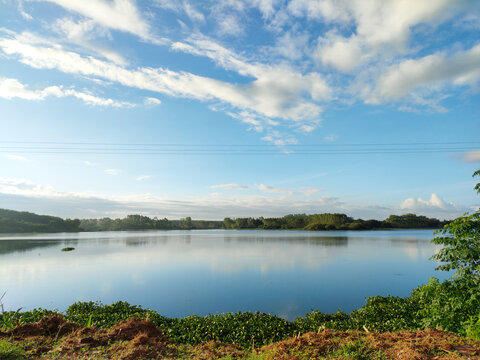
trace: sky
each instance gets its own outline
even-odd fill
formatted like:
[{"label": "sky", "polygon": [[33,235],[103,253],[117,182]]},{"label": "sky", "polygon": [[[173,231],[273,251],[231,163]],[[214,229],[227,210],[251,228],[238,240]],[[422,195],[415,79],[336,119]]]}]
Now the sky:
[{"label": "sky", "polygon": [[221,219],[225,217],[280,216],[292,213],[341,212],[356,218],[384,219],[391,214],[415,213],[447,220],[478,209],[480,201],[473,188],[478,181],[471,176],[480,166],[480,2],[473,0],[227,0],[220,1],[160,0],[0,0],[0,208],[77,218],[122,217],[132,213],[175,219],[190,216],[196,219]]}]

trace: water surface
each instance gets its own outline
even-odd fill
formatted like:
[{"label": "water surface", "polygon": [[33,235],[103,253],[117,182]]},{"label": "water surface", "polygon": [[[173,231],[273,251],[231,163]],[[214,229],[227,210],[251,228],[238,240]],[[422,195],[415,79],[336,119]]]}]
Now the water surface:
[{"label": "water surface", "polygon": [[[355,231],[308,232],[304,231],[241,231],[203,230],[199,231],[158,231],[4,235],[0,237],[0,295],[6,291],[3,302],[6,309],[31,309],[37,307],[64,310],[75,301],[97,300],[107,303],[121,300],[155,310],[164,316],[179,317],[194,314],[202,315],[214,313],[258,310],[291,319],[315,309],[325,312],[335,312],[338,308],[348,312],[363,305],[367,296],[384,295],[408,296],[413,288],[424,283],[432,276],[446,278],[446,274],[434,271],[436,264],[428,259],[437,250],[430,242],[432,230]],[[61,252],[66,246],[76,248],[70,252]]]}]

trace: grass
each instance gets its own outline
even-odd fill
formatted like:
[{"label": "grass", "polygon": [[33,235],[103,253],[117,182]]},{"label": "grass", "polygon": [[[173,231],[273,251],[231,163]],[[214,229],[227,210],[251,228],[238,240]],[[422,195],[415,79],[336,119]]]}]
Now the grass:
[{"label": "grass", "polygon": [[[394,358],[399,350],[410,354],[414,358],[429,353],[441,358],[457,351],[464,351],[475,356],[480,355],[480,342],[436,330],[420,330],[411,328],[417,326],[416,318],[409,318],[412,305],[409,299],[386,297],[377,297],[369,300],[367,305],[349,315],[341,312],[326,314],[315,311],[293,321],[287,321],[275,316],[258,312],[254,313],[232,313],[204,316],[190,316],[183,318],[166,318],[153,311],[123,302],[119,302],[108,305],[92,302],[81,302],[73,304],[63,313],[42,309],[27,311],[0,312],[0,332],[41,321],[33,325],[46,331],[42,341],[32,345],[31,340],[21,329],[12,336],[10,332],[0,345],[0,360],[39,358],[37,351],[39,347],[48,348],[41,358],[54,360],[61,359],[104,359],[114,353],[133,353],[143,351],[143,355],[148,356],[157,348],[169,359],[231,359],[258,360],[295,359],[299,360],[316,359],[326,359],[381,360]],[[149,323],[167,339],[161,344],[150,339],[131,339],[123,344],[112,329],[127,319],[149,319]],[[99,348],[95,348],[83,339],[86,335],[80,333],[66,342],[65,334],[60,334],[60,328],[52,327],[61,325],[68,321],[78,323],[72,328],[93,327]],[[471,324],[472,332],[477,332],[480,320],[472,319]],[[68,357],[62,349],[66,346],[69,350]],[[397,332],[403,328],[410,331]]]},{"label": "grass", "polygon": [[333,354],[343,359],[360,360],[385,360],[387,359],[382,351],[376,349],[370,344],[366,341],[362,340],[351,340],[340,344],[340,348]]},{"label": "grass", "polygon": [[11,336],[0,341],[0,360],[23,360],[32,359],[55,360],[72,360],[83,359],[94,360],[117,359],[130,359],[205,360],[209,359],[224,360],[272,360],[283,359],[308,360],[312,359],[333,360],[390,360],[397,359],[399,354],[403,354],[405,359],[432,358],[445,360],[455,358],[472,359],[480,356],[480,342],[459,337],[451,333],[436,330],[392,332],[387,334],[352,331],[325,331],[296,336],[255,349],[249,349],[216,341],[209,341],[197,345],[175,344],[155,333],[151,334],[146,331],[144,320],[135,320],[119,324],[113,328],[91,329],[86,332],[81,328],[57,337],[53,334],[28,338],[18,335]]},{"label": "grass", "polygon": [[26,358],[24,349],[18,345],[14,344],[11,343],[5,340],[0,340],[0,359],[5,360],[22,360]]}]

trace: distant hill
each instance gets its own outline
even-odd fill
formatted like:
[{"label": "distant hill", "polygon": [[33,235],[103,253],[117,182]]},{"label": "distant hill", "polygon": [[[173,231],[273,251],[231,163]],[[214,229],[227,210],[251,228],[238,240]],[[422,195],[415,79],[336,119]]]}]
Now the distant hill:
[{"label": "distant hill", "polygon": [[22,212],[4,209],[0,209],[0,233],[14,233],[37,232],[76,232],[81,231],[80,226],[80,220],[76,219],[63,219],[58,217],[43,215],[39,215],[28,212]]}]

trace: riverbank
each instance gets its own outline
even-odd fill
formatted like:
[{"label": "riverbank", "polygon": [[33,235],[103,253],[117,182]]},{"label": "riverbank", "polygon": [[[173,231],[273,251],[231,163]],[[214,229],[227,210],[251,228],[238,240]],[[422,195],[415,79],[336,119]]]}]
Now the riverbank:
[{"label": "riverbank", "polygon": [[[167,318],[154,311],[120,301],[109,305],[91,302],[80,302],[73,304],[63,313],[42,309],[27,311],[13,311],[0,313],[0,349],[26,355],[22,359],[101,359],[105,358],[136,359],[140,357],[118,357],[120,353],[131,354],[153,351],[147,358],[191,358],[208,359],[212,358],[237,359],[279,359],[341,358],[342,353],[349,359],[397,359],[400,353],[405,354],[405,359],[451,359],[468,350],[467,358],[480,359],[480,337],[475,324],[464,329],[465,320],[458,316],[455,322],[439,325],[447,319],[438,319],[436,325],[428,318],[422,317],[426,308],[420,304],[416,295],[406,298],[377,296],[369,298],[363,307],[348,314],[340,312],[329,314],[313,311],[290,322],[277,316],[258,312],[227,313],[200,317],[195,315],[182,318]],[[3,355],[0,351],[0,360],[11,359]],[[294,354],[304,354],[297,358]]]},{"label": "riverbank", "polygon": [[173,343],[150,319],[131,319],[107,328],[83,327],[58,315],[49,315],[34,323],[22,325],[8,331],[0,332],[0,356],[3,360],[34,359],[117,359],[127,360],[148,359],[268,359],[274,359],[480,359],[480,341],[460,337],[452,333],[439,330],[385,332],[355,331],[335,331],[319,328],[317,332],[310,332],[292,336],[281,341],[274,342],[261,346],[256,346],[254,340],[249,347],[212,340],[193,345]]}]

